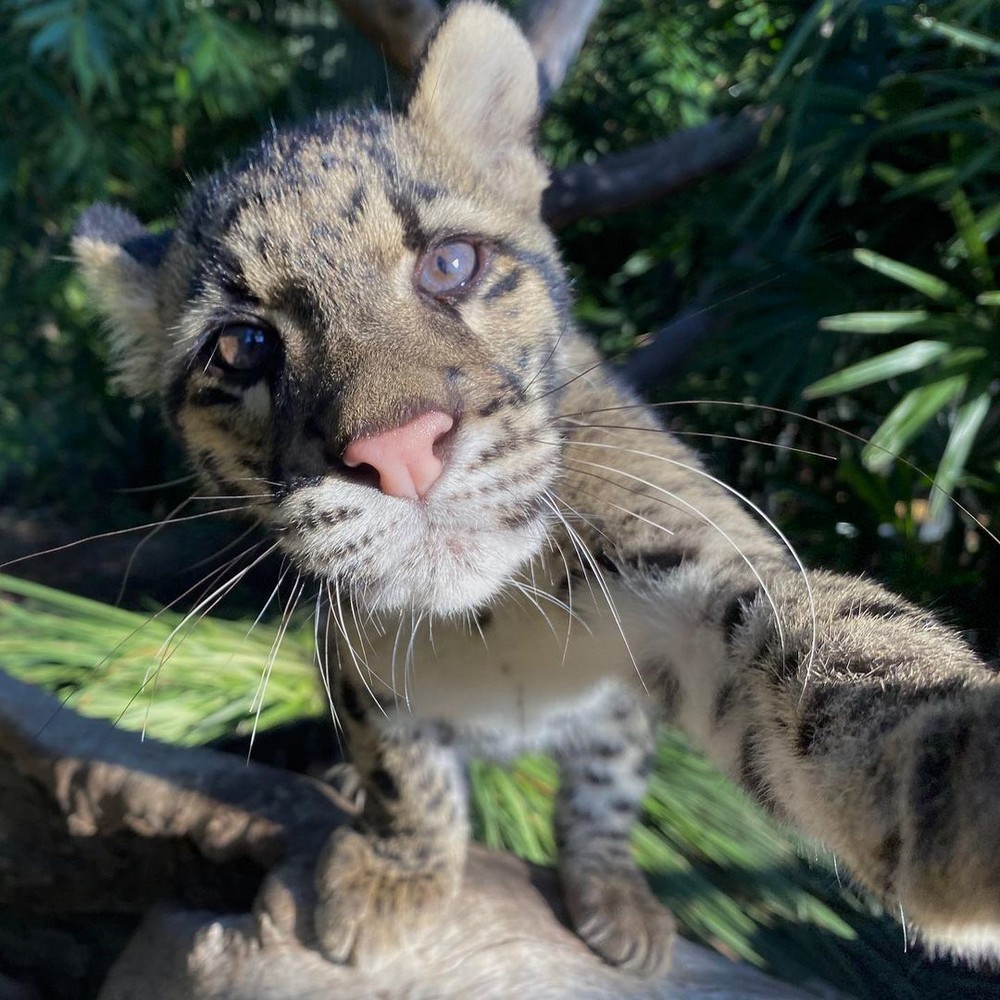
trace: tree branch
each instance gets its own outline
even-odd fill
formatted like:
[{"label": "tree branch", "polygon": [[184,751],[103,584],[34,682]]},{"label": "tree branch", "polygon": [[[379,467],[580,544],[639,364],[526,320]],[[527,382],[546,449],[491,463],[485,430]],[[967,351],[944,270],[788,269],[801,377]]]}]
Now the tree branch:
[{"label": "tree branch", "polygon": [[698,127],[682,130],[664,138],[624,152],[611,154],[593,163],[578,163],[554,172],[550,184],[543,196],[542,214],[551,227],[558,229],[582,217],[604,216],[652,202],[710,174],[724,170],[743,161],[755,150],[767,109],[746,109],[734,118],[723,116]]},{"label": "tree branch", "polygon": [[627,382],[642,393],[648,392],[681,367],[688,354],[706,337],[724,327],[726,320],[718,312],[703,305],[693,305],[684,309],[652,336],[649,342],[633,352],[619,370]]},{"label": "tree branch", "polygon": [[538,60],[541,73],[541,101],[544,106],[560,88],[570,67],[580,52],[590,25],[600,8],[602,0],[528,0],[521,18],[525,33]]},{"label": "tree branch", "polygon": [[405,76],[411,74],[431,33],[441,18],[441,12],[436,0],[338,0],[338,4],[344,13],[385,55],[393,66]]},{"label": "tree branch", "polygon": [[[210,751],[172,748],[76,715],[42,692],[0,674],[0,907],[6,914],[60,912],[87,905],[89,914],[105,910],[144,909],[158,899],[173,898],[172,909],[155,908],[110,970],[100,1000],[273,1000],[278,997],[378,996],[601,996],[631,998],[801,1000],[803,993],[679,939],[668,980],[645,984],[599,961],[566,926],[555,874],[477,846],[472,849],[461,894],[407,948],[373,969],[330,964],[315,949],[311,939],[312,873],[320,843],[348,814],[331,789],[310,780]],[[246,889],[223,880],[208,894],[195,891],[241,859],[254,863],[240,872],[257,893],[251,911]]]}]

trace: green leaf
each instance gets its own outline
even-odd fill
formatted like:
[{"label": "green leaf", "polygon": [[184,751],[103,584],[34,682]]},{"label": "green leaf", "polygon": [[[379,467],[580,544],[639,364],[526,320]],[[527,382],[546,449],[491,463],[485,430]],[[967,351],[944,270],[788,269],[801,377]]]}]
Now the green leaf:
[{"label": "green leaf", "polygon": [[987,283],[992,283],[993,274],[985,244],[980,236],[970,204],[963,191],[957,190],[948,201],[948,207],[965,250],[967,258],[977,273],[976,277]]},{"label": "green leaf", "polygon": [[61,18],[50,23],[33,37],[28,50],[31,57],[36,58],[51,50],[64,47],[70,32],[72,21],[68,18]]},{"label": "green leaf", "polygon": [[919,16],[914,19],[918,26],[957,45],[973,49],[993,57],[1000,57],[1000,43],[993,39],[965,28],[945,23],[928,16]]},{"label": "green leaf", "polygon": [[73,11],[73,0],[50,0],[52,2],[38,3],[14,17],[13,26],[17,28],[24,28],[39,27],[54,19],[68,17]]},{"label": "green leaf", "polygon": [[1000,290],[992,290],[978,294],[976,300],[977,304],[992,306],[1000,306]]},{"label": "green leaf", "polygon": [[924,310],[857,312],[825,317],[819,321],[819,328],[833,331],[875,334],[890,333],[910,328],[924,322],[930,318],[930,313]]},{"label": "green leaf", "polygon": [[856,248],[852,255],[857,262],[864,266],[911,288],[938,302],[950,304],[961,298],[957,290],[938,277],[875,252],[867,249]]},{"label": "green leaf", "polygon": [[990,409],[990,395],[986,391],[962,404],[958,411],[946,446],[939,463],[929,504],[928,519],[934,521],[941,515],[957,482],[964,471],[965,465],[978,432]]},{"label": "green leaf", "polygon": [[896,405],[876,431],[862,452],[862,459],[867,468],[873,471],[885,471],[913,438],[965,388],[968,378],[964,375],[957,375],[913,389]]},{"label": "green leaf", "polygon": [[928,341],[922,340],[913,342],[904,346],[858,363],[815,382],[803,391],[804,396],[811,399],[846,392],[902,374],[918,370],[946,356],[952,347],[943,341]]}]

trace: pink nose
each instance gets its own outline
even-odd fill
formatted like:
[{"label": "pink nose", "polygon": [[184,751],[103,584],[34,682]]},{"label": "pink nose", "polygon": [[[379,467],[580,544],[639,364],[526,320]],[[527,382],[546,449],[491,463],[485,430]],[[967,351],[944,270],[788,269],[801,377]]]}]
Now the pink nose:
[{"label": "pink nose", "polygon": [[392,429],[372,436],[358,438],[350,441],[343,453],[343,462],[350,467],[369,465],[378,472],[381,492],[390,496],[413,499],[424,496],[440,475],[443,467],[441,461],[434,452],[434,446],[454,425],[453,417],[443,412],[431,410],[423,413]]}]

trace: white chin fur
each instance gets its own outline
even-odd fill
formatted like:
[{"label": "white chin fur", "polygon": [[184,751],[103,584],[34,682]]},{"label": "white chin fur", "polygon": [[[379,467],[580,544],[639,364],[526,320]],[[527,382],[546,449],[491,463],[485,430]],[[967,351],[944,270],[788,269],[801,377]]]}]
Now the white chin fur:
[{"label": "white chin fur", "polygon": [[540,549],[547,534],[543,517],[515,529],[478,525],[440,527],[419,517],[404,517],[366,520],[363,530],[369,542],[346,557],[338,551],[345,532],[322,529],[285,538],[284,545],[301,568],[312,575],[340,582],[340,593],[346,597],[345,581],[350,581],[350,593],[355,607],[376,612],[411,612],[447,616],[471,611],[489,601]]},{"label": "white chin fur", "polygon": [[540,520],[535,524],[519,530],[466,535],[460,538],[430,531],[422,543],[407,551],[402,550],[382,572],[370,575],[368,585],[354,594],[356,601],[368,610],[394,613],[413,610],[440,616],[461,614],[481,606],[499,593],[509,579],[537,553],[545,537],[544,526]]}]

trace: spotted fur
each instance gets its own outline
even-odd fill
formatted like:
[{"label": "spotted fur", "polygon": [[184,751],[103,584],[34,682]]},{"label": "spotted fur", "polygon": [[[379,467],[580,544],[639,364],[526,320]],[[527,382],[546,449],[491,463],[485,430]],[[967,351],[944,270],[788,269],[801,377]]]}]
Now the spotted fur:
[{"label": "spotted fur", "polygon": [[[925,612],[870,582],[819,572],[805,575],[785,545],[621,387],[570,319],[566,278],[552,236],[538,216],[545,171],[531,144],[538,102],[536,62],[514,23],[489,4],[457,5],[434,37],[404,114],[335,115],[267,136],[238,163],[196,186],[172,233],[155,238],[122,210],[97,205],[82,217],[73,242],[80,268],[111,327],[119,381],[135,395],[156,395],[206,483],[221,494],[241,496],[296,563],[322,583],[335,642],[327,666],[365,794],[361,824],[331,841],[318,867],[315,923],[318,945],[331,959],[366,961],[405,942],[456,889],[467,833],[461,763],[469,751],[504,756],[530,747],[552,750],[563,767],[556,822],[567,907],[578,932],[605,959],[648,975],[665,967],[673,921],[653,898],[631,858],[627,840],[642,797],[655,717],[678,723],[765,806],[834,847],[862,882],[941,946],[996,955],[1000,931],[1000,685],[958,637]],[[444,472],[420,501],[385,495],[342,459],[347,441],[390,428],[429,408],[455,414],[455,427],[439,445]],[[454,237],[480,247],[481,267],[460,298],[428,298],[414,283],[422,253]],[[275,363],[250,379],[219,371],[218,329],[247,322],[267,325],[281,340]]]}]

